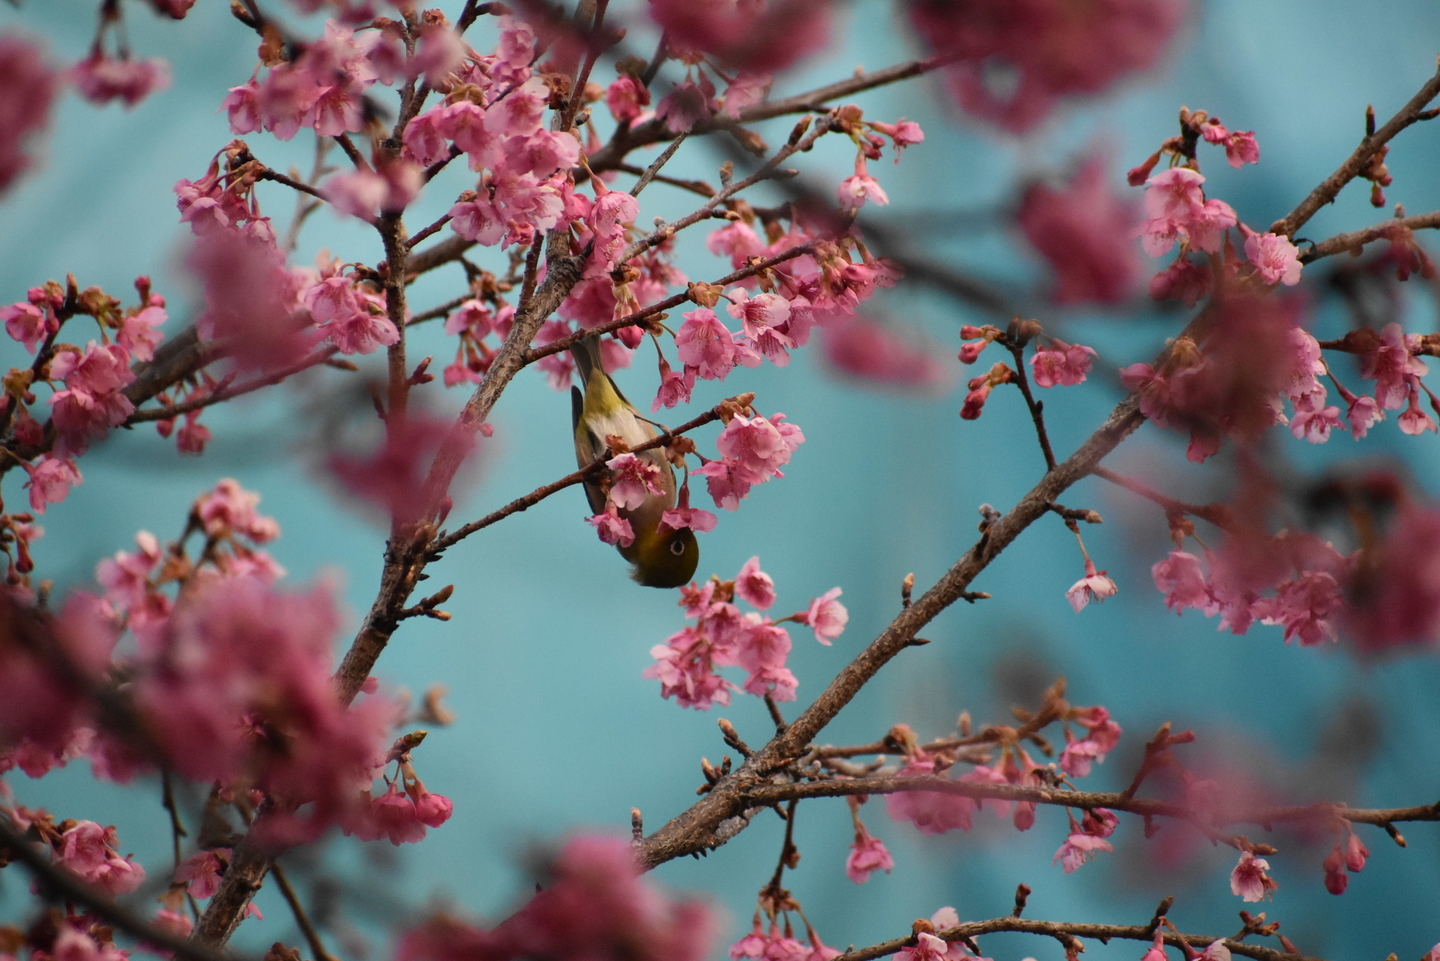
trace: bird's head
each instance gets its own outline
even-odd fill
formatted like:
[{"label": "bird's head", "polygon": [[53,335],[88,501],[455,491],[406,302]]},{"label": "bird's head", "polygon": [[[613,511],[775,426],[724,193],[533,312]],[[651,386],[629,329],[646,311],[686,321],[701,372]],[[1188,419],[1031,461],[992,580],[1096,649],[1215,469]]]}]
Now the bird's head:
[{"label": "bird's head", "polygon": [[698,567],[699,547],[693,531],[688,528],[673,529],[660,524],[652,537],[638,538],[629,558],[634,565],[632,576],[635,581],[644,586],[660,588],[675,588],[689,583]]}]

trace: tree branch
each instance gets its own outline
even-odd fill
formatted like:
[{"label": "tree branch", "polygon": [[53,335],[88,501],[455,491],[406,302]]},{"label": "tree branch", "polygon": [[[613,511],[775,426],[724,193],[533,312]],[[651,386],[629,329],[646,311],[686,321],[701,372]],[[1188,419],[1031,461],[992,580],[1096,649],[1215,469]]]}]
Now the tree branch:
[{"label": "tree branch", "polygon": [[1404,107],[1372,135],[1366,136],[1352,154],[1285,217],[1275,222],[1270,228],[1271,232],[1291,238],[1321,207],[1334,201],[1339,192],[1365,168],[1377,150],[1410,125],[1418,121],[1423,110],[1440,92],[1440,70],[1436,72]]}]

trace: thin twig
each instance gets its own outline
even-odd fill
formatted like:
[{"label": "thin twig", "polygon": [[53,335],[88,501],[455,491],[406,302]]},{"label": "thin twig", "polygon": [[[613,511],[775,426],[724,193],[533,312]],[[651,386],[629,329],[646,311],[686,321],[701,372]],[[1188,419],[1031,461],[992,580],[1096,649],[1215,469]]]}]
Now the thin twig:
[{"label": "thin twig", "polygon": [[1298,256],[1301,262],[1307,264],[1328,256],[1343,253],[1358,255],[1365,245],[1379,239],[1388,239],[1387,235],[1392,231],[1440,228],[1440,211],[1433,211],[1429,213],[1391,220],[1375,226],[1334,236],[1311,246]]},{"label": "thin twig", "polygon": [[329,361],[339,351],[334,346],[325,348],[297,362],[263,376],[234,385],[194,399],[158,408],[134,412],[125,422],[125,426],[146,422],[170,420],[178,416],[238,397],[277,384],[298,373]]},{"label": "thin twig", "polygon": [[1048,471],[1055,469],[1056,461],[1047,432],[1043,416],[1043,405],[1035,399],[1031,390],[1026,373],[1022,345],[1012,343],[1008,346],[1015,362],[1016,382],[1024,398],[1032,418]]},{"label": "thin twig", "polygon": [[689,130],[681,132],[651,164],[646,168],[630,191],[631,197],[637,197],[652,180],[659,175],[660,171],[673,156],[680,146],[687,138],[689,134]]},{"label": "thin twig", "polygon": [[1224,530],[1233,530],[1235,526],[1234,518],[1227,506],[1222,504],[1194,505],[1171,498],[1152,489],[1137,480],[1098,466],[1092,473],[1096,476],[1115,484],[1157,504],[1165,510],[1167,516],[1191,515],[1202,519]]},{"label": "thin twig", "polygon": [[1420,89],[1401,110],[1372,135],[1364,137],[1360,144],[1340,166],[1297,205],[1291,212],[1271,226],[1271,232],[1290,238],[1323,206],[1333,201],[1340,191],[1364,169],[1378,149],[1420,118],[1422,111],[1440,92],[1440,71],[1436,72]]},{"label": "thin twig", "polygon": [[[557,480],[542,486],[484,517],[460,527],[452,533],[438,539],[429,546],[430,551],[437,554],[443,552],[466,537],[511,515],[526,510],[559,491],[579,483],[602,470],[607,459],[603,454],[591,463]],[[694,419],[631,448],[631,452],[640,452],[669,444],[676,437],[721,418],[723,403]]]},{"label": "thin twig", "polygon": [[278,887],[289,906],[297,924],[315,956],[316,961],[338,961],[335,957],[327,951],[319,934],[308,917],[303,905],[290,884],[285,872],[277,861],[272,865],[271,872],[276,881]]}]

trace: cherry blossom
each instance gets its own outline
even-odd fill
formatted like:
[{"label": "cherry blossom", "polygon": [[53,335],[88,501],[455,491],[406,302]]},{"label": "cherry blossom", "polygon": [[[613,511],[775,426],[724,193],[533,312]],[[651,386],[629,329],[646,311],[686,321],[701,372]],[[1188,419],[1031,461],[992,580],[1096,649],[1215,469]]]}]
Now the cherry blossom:
[{"label": "cherry blossom", "polygon": [[835,599],[842,593],[841,588],[835,587],[813,601],[807,611],[797,617],[800,622],[813,628],[817,641],[828,646],[842,633],[848,621],[849,615],[847,609]]},{"label": "cherry blossom", "polygon": [[1065,874],[1071,873],[1099,853],[1113,851],[1112,844],[1102,838],[1083,833],[1076,832],[1069,835],[1066,841],[1057,851],[1051,863],[1061,863]]},{"label": "cherry blossom", "polygon": [[1269,868],[1268,861],[1257,857],[1251,851],[1245,850],[1231,873],[1230,884],[1232,893],[1248,902],[1256,902],[1266,899],[1278,885],[1266,872]]},{"label": "cherry blossom", "polygon": [[1119,590],[1116,584],[1102,571],[1097,571],[1092,561],[1086,557],[1086,576],[1072,586],[1066,593],[1067,599],[1077,613],[1084,609],[1091,601],[1100,602],[1113,595]]},{"label": "cherry blossom", "polygon": [[1120,303],[1128,297],[1142,269],[1129,235],[1136,216],[1133,203],[1114,194],[1106,185],[1105,166],[1098,158],[1083,162],[1068,183],[1058,189],[1040,181],[1026,189],[1015,217],[1028,242],[1044,257],[1058,279],[1052,297],[1060,304],[1083,302]]},{"label": "cherry blossom", "polygon": [[7,35],[0,38],[0,192],[4,190],[33,163],[26,150],[35,135],[47,125],[51,108],[60,80],[58,73],[46,64],[44,55],[36,45],[19,36]]},{"label": "cherry blossom", "polygon": [[856,836],[846,860],[846,875],[855,884],[865,884],[873,872],[880,870],[890,873],[894,866],[892,857],[883,843],[868,832],[862,823],[856,821]]},{"label": "cherry blossom", "polygon": [[1049,347],[1038,347],[1031,359],[1035,382],[1038,386],[1046,388],[1057,386],[1074,386],[1084,382],[1095,354],[1094,349],[1081,345],[1070,345],[1057,340]]},{"label": "cherry blossom", "polygon": [[1245,253],[1248,260],[1253,264],[1264,281],[1269,284],[1282,283],[1292,287],[1299,282],[1302,266],[1298,259],[1298,250],[1287,238],[1271,233],[1258,234],[1250,233],[1245,239]]},{"label": "cherry blossom", "polygon": [[152,93],[168,88],[171,80],[169,66],[164,60],[154,59],[139,61],[126,58],[117,60],[107,57],[97,46],[88,57],[70,69],[68,77],[83,97],[95,104],[103,105],[114,99],[121,99],[127,107],[133,107]]}]

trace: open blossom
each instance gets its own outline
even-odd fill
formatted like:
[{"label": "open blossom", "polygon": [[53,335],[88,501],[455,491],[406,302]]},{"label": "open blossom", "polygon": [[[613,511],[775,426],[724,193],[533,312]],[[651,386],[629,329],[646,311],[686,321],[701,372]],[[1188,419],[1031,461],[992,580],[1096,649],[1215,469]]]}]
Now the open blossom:
[{"label": "open blossom", "polygon": [[1071,873],[1100,852],[1113,852],[1112,844],[1102,838],[1083,833],[1076,832],[1069,835],[1066,841],[1055,854],[1052,863],[1061,863],[1065,874]]},{"label": "open blossom", "polygon": [[1302,267],[1298,259],[1298,249],[1285,237],[1269,232],[1262,234],[1249,234],[1245,241],[1245,257],[1253,264],[1264,281],[1269,284],[1282,283],[1290,287],[1299,283]]},{"label": "open blossom", "polygon": [[133,107],[151,93],[166,89],[170,84],[170,69],[165,61],[157,59],[142,60],[112,59],[101,52],[97,47],[88,58],[71,68],[68,75],[82,96],[93,103],[104,104],[113,99],[121,99],[127,107]]},{"label": "open blossom", "polygon": [[59,87],[60,74],[48,66],[40,49],[20,36],[7,35],[0,38],[0,192],[4,190],[32,164],[32,158],[25,152],[31,138],[47,124],[55,93]]},{"label": "open blossom", "polygon": [[893,868],[893,860],[883,842],[871,835],[863,825],[857,821],[857,829],[855,838],[846,861],[846,874],[856,884],[866,883],[873,872],[880,869],[889,874]]},{"label": "open blossom", "polygon": [[113,897],[135,891],[145,879],[145,873],[142,867],[120,856],[115,849],[118,843],[114,827],[102,827],[94,822],[81,820],[64,832],[55,859],[56,864]]},{"label": "open blossom", "polygon": [[1104,163],[1092,158],[1081,165],[1070,182],[1057,189],[1045,183],[1035,183],[1025,191],[1015,218],[1028,242],[1045,258],[1057,277],[1053,298],[1060,304],[1083,302],[1119,303],[1128,297],[1142,269],[1130,236],[1136,213],[1133,201],[1116,196],[1106,184]]},{"label": "open blossom", "polygon": [[736,592],[740,597],[760,610],[766,610],[774,604],[776,597],[774,582],[769,575],[760,570],[758,555],[747,561],[735,578]]},{"label": "open blossom", "polygon": [[67,496],[71,487],[82,483],[83,478],[74,461],[67,458],[45,455],[32,466],[26,464],[29,477],[26,486],[30,488],[29,501],[32,510],[44,514],[48,505],[62,502]]},{"label": "open blossom", "polygon": [[625,453],[605,462],[611,473],[612,484],[609,494],[609,502],[619,509],[633,511],[642,506],[648,498],[662,494],[660,469],[653,460],[640,457],[632,453]]},{"label": "open blossom", "polygon": [[1055,340],[1051,346],[1038,348],[1031,359],[1035,382],[1039,387],[1050,388],[1056,386],[1073,386],[1084,382],[1096,352],[1091,348],[1081,345],[1071,345]]},{"label": "open blossom", "polygon": [[629,520],[619,516],[615,504],[610,502],[605,512],[586,518],[586,522],[594,526],[601,541],[605,543],[622,547],[628,547],[634,543],[635,535]]},{"label": "open blossom", "polygon": [[888,196],[875,179],[868,174],[863,154],[856,159],[855,173],[840,184],[837,190],[840,206],[847,210],[856,210],[868,200],[878,205],[885,205],[889,203]]},{"label": "open blossom", "polygon": [[847,609],[835,599],[843,592],[841,588],[835,587],[813,601],[807,611],[796,616],[800,622],[812,627],[818,642],[828,645],[843,632],[849,616]]},{"label": "open blossom", "polygon": [[243,489],[235,479],[225,478],[218,482],[214,489],[197,500],[193,509],[208,536],[214,538],[230,537],[239,534],[258,544],[274,540],[280,533],[279,525],[271,518],[257,514],[256,508],[260,500],[260,494]]},{"label": "open blossom", "polygon": [[676,348],[681,361],[703,379],[724,379],[736,364],[736,351],[733,336],[711,309],[703,307],[683,315],[686,319],[675,336]]},{"label": "open blossom", "polygon": [[1244,851],[1232,872],[1230,882],[1232,893],[1243,898],[1247,902],[1257,902],[1266,898],[1279,885],[1265,873],[1269,867],[1267,860],[1255,857],[1252,851]]},{"label": "open blossom", "polygon": [[1100,602],[1113,595],[1119,590],[1116,584],[1102,571],[1097,571],[1092,561],[1086,557],[1086,576],[1071,587],[1066,593],[1067,599],[1077,613],[1084,609],[1091,601]]}]

